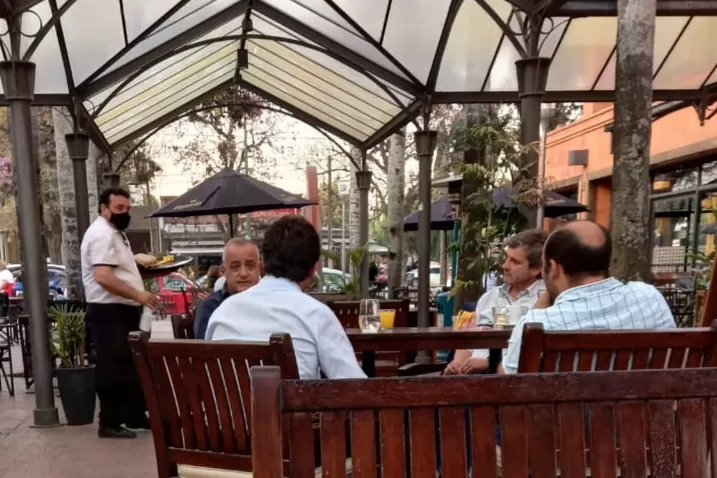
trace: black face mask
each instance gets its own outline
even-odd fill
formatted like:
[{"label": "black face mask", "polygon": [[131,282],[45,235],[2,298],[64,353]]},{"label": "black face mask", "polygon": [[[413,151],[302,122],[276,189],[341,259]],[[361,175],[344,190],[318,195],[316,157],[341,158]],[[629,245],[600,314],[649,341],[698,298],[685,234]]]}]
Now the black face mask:
[{"label": "black face mask", "polygon": [[124,231],[129,226],[131,219],[131,215],[127,212],[123,213],[112,213],[110,217],[109,222],[115,226],[119,231]]}]

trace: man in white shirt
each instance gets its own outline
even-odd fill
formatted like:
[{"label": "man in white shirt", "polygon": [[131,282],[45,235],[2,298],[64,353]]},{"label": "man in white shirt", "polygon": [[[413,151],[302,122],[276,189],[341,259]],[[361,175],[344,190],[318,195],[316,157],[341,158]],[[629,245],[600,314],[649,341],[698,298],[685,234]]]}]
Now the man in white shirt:
[{"label": "man in white shirt", "polygon": [[362,378],[366,376],[356,361],[355,353],[340,322],[328,307],[304,292],[311,286],[320,256],[320,239],[313,225],[301,216],[284,216],[272,224],[266,232],[262,243],[262,255],[265,275],[257,285],[224,300],[211,316],[206,334],[206,340],[246,340],[267,341],[273,333],[288,333],[292,339],[301,379],[318,379],[321,371],[329,378]]},{"label": "man in white shirt", "polygon": [[97,393],[100,404],[98,437],[103,438],[132,438],[136,436],[133,429],[149,429],[149,423],[145,413],[146,408],[140,382],[134,366],[132,355],[127,339],[129,332],[138,331],[143,305],[153,308],[157,305],[157,297],[144,289],[143,281],[135,262],[129,242],[123,231],[128,227],[131,219],[129,193],[121,188],[108,188],[99,195],[99,215],[86,231],[81,244],[81,268],[87,306],[86,316],[90,342],[95,355]]},{"label": "man in white shirt", "polygon": [[[476,326],[493,326],[492,307],[501,307],[522,306],[528,309],[532,307],[538,299],[539,293],[545,289],[544,283],[541,279],[542,267],[542,253],[546,235],[541,229],[529,229],[516,234],[506,240],[504,252],[505,257],[502,267],[504,284],[487,291],[482,295],[476,306]],[[486,371],[489,366],[489,350],[480,349],[476,350],[457,350],[454,358],[445,369],[445,375],[468,374]]]},{"label": "man in white shirt", "polygon": [[667,329],[676,327],[671,311],[662,294],[654,286],[640,282],[623,283],[609,276],[611,257],[611,238],[606,228],[589,221],[573,221],[559,228],[548,237],[543,252],[543,276],[547,292],[539,300],[535,308],[523,317],[514,328],[509,341],[508,349],[504,351],[500,372],[515,373],[518,369],[524,324],[535,322],[542,323],[545,330],[651,329]]},{"label": "man in white shirt", "polygon": [[6,263],[4,261],[0,261],[0,292],[4,292],[11,296],[10,291],[12,290],[12,286],[15,282],[15,279],[12,273],[7,267]]}]

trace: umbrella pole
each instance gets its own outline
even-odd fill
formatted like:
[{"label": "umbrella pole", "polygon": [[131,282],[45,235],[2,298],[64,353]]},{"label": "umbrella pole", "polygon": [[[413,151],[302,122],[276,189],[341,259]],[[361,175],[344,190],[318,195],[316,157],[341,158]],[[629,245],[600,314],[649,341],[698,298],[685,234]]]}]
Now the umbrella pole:
[{"label": "umbrella pole", "polygon": [[229,214],[228,217],[229,231],[229,235],[230,239],[234,237],[234,218],[232,214]]}]

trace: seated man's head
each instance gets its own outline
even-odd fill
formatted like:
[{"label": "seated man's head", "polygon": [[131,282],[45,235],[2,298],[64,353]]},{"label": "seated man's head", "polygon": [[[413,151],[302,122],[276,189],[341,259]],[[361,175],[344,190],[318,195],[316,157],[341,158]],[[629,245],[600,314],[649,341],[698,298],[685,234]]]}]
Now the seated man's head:
[{"label": "seated man's head", "polygon": [[545,244],[543,258],[544,266],[543,277],[552,302],[563,292],[571,288],[603,280],[608,277],[612,250],[610,236],[607,229],[591,221],[575,221],[568,223],[551,233]]},{"label": "seated man's head", "polygon": [[265,273],[272,276],[287,279],[296,283],[304,290],[310,287],[317,269],[321,248],[319,236],[313,225],[301,216],[294,215],[281,217],[269,227],[265,234],[262,247]]},{"label": "seated man's head", "polygon": [[545,241],[546,235],[543,231],[536,229],[530,229],[518,233],[509,238],[506,242],[504,251],[505,259],[502,266],[504,281],[506,285],[526,288],[539,279],[542,271],[542,254]]},{"label": "seated man's head", "polygon": [[258,248],[252,241],[242,238],[232,238],[225,246],[223,253],[223,262],[222,267],[226,283],[226,287],[229,294],[235,294],[241,292],[258,283],[261,275],[261,260]]}]

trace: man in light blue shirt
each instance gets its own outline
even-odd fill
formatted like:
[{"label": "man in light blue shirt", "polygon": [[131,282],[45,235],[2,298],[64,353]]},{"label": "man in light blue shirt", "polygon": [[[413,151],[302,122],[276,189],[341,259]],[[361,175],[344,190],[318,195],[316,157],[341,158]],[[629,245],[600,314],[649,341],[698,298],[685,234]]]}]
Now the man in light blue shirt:
[{"label": "man in light blue shirt", "polygon": [[262,247],[264,269],[265,275],[258,284],[241,293],[227,298],[214,312],[210,318],[206,334],[206,340],[246,340],[267,341],[272,333],[289,333],[293,342],[299,371],[301,379],[318,379],[321,371],[329,378],[365,378],[364,373],[358,363],[352,346],[341,324],[332,311],[324,304],[303,292],[311,287],[320,256],[320,239],[313,225],[301,216],[284,216],[269,227],[265,234]]},{"label": "man in light blue shirt", "polygon": [[611,242],[609,232],[603,227],[589,221],[574,221],[553,232],[546,241],[543,254],[543,279],[548,293],[540,297],[534,309],[522,318],[515,327],[510,338],[508,348],[503,355],[502,370],[506,373],[517,373],[524,324],[534,322],[542,323],[545,330],[647,329],[675,328],[674,318],[662,294],[653,286],[640,282],[623,283],[609,276],[611,257]]}]

